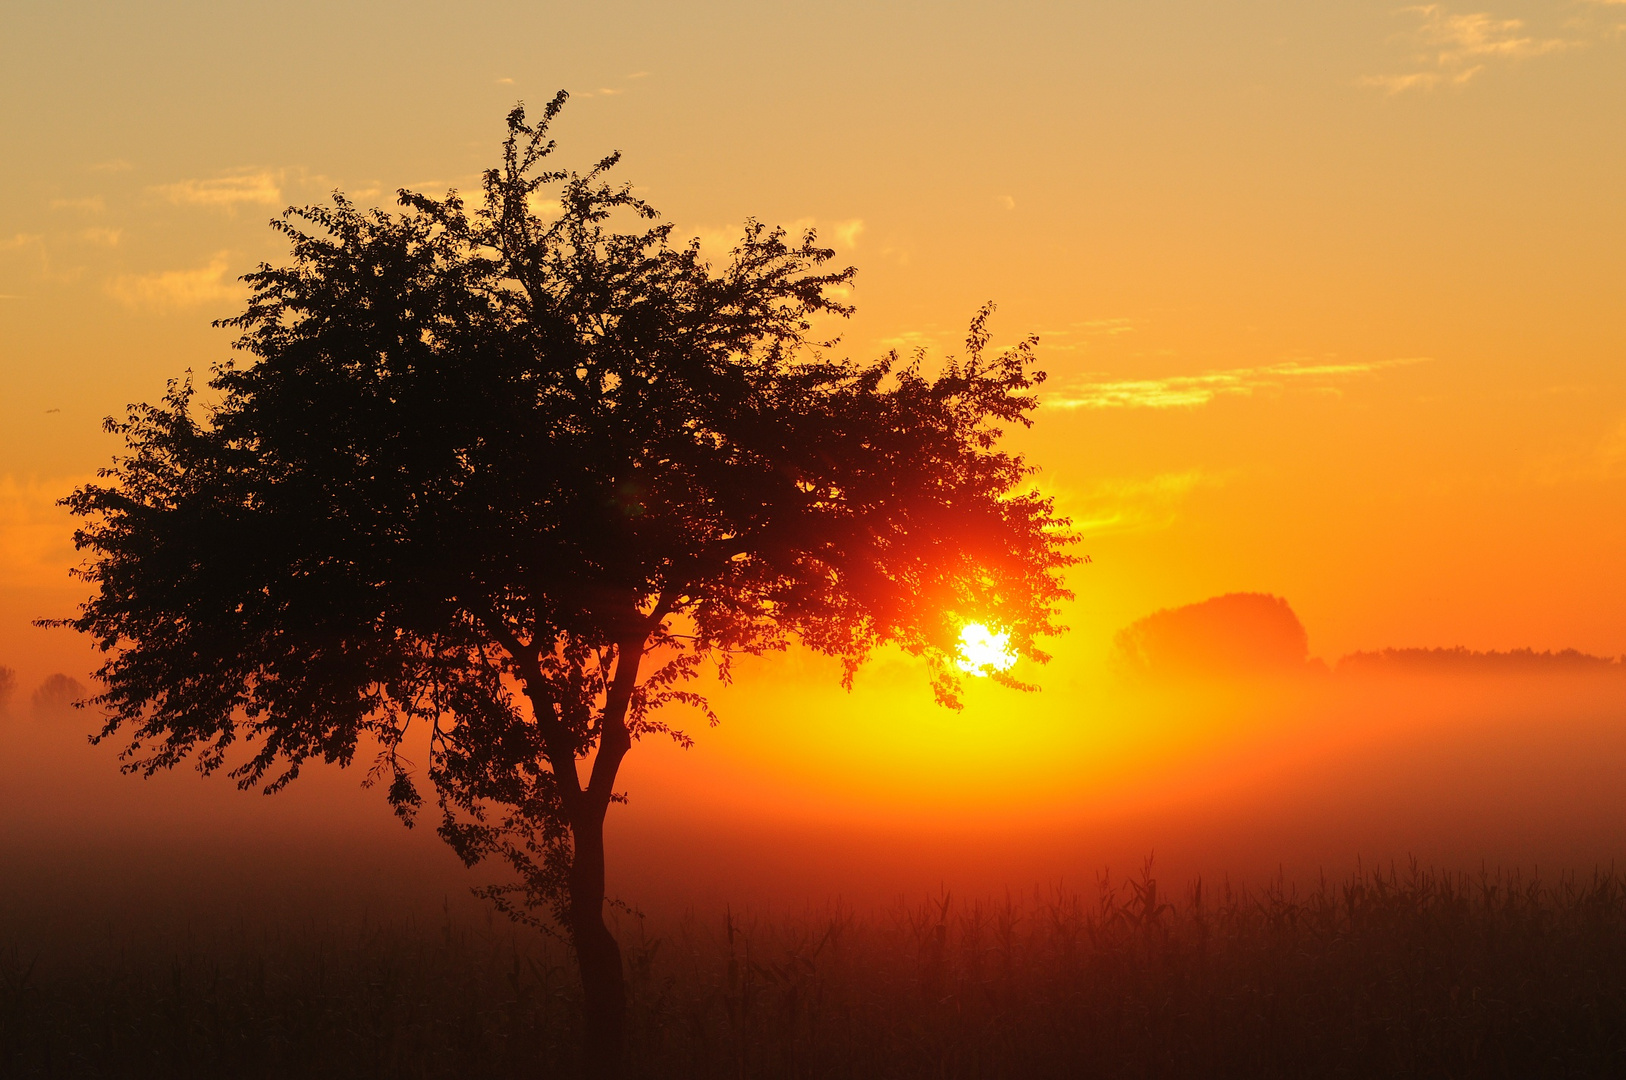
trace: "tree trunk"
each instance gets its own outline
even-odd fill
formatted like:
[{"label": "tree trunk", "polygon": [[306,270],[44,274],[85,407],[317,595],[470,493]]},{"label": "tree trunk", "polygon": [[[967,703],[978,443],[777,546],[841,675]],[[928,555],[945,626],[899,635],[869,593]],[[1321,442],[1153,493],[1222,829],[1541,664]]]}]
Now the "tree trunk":
[{"label": "tree trunk", "polygon": [[622,957],[618,943],[604,921],[605,877],[603,814],[589,809],[573,827],[574,855],[570,875],[570,928],[584,993],[584,1063],[587,1075],[595,1080],[614,1080],[621,1075],[624,1049],[626,999]]}]

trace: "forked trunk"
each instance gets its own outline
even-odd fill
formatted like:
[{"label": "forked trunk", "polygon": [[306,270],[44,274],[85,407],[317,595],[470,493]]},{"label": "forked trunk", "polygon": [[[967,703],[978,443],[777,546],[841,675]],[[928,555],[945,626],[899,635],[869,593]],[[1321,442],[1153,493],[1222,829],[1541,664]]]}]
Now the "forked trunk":
[{"label": "forked trunk", "polygon": [[573,828],[574,854],[570,878],[570,928],[584,993],[584,1063],[586,1074],[594,1080],[614,1080],[621,1075],[624,1051],[626,1001],[621,949],[604,921],[605,889],[603,827],[603,816],[590,814]]},{"label": "forked trunk", "polygon": [[[613,799],[613,784],[621,761],[632,744],[625,717],[637,687],[637,676],[650,621],[657,626],[667,609],[659,604],[654,614],[640,621],[641,628],[617,645],[615,674],[609,686],[600,720],[599,743],[587,785],[581,785],[571,741],[552,741],[547,755],[569,817],[573,849],[568,881],[568,923],[584,992],[583,1057],[584,1072],[594,1080],[619,1080],[624,1066],[626,994],[620,947],[604,921],[605,884],[604,817]],[[537,717],[553,716],[551,695],[532,693]],[[527,678],[527,687],[544,685],[540,669]]]}]

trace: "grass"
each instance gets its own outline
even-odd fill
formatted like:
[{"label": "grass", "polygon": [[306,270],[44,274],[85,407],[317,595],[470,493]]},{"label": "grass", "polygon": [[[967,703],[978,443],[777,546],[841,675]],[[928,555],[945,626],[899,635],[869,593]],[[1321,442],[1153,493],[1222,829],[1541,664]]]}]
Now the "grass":
[{"label": "grass", "polygon": [[[1249,892],[1197,883],[1171,902],[1149,874],[1082,893],[1059,890],[990,902],[942,896],[865,918],[839,909],[789,918],[734,914],[685,920],[659,933],[641,923],[622,927],[632,991],[632,1075],[663,1078],[1250,1077],[1597,1077],[1626,1075],[1626,878],[1611,872],[1546,881],[1515,875],[1463,876],[1410,867],[1367,872],[1301,892],[1282,886]],[[206,937],[127,934],[53,950],[0,949],[0,1074],[9,1077],[504,1077],[573,1075],[577,998],[566,953],[498,924],[466,925],[449,919],[437,926],[242,929]]]}]

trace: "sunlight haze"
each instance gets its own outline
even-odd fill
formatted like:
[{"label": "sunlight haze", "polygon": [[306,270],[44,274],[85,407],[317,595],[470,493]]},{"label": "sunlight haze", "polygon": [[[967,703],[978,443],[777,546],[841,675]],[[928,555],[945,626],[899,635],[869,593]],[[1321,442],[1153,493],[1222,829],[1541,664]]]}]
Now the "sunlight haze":
[{"label": "sunlight haze", "polygon": [[[396,189],[472,191],[497,156],[507,110],[571,92],[556,129],[560,162],[580,169],[619,149],[618,175],[712,257],[722,257],[748,219],[811,229],[858,271],[837,353],[960,355],[970,317],[991,300],[996,347],[1036,334],[1045,381],[1034,427],[1010,435],[1080,537],[1052,662],[1009,669],[1033,694],[969,677],[959,713],[935,705],[924,663],[882,650],[843,691],[839,664],[798,650],[741,662],[730,685],[703,680],[722,724],[671,707],[695,747],[645,741],[631,752],[612,872],[720,896],[753,873],[829,884],[854,851],[914,852],[872,860],[900,881],[938,881],[931,857],[984,830],[1024,828],[1100,840],[992,852],[983,881],[1140,858],[1155,847],[1181,867],[1351,865],[1363,851],[1527,854],[1582,822],[1599,843],[1570,845],[1577,861],[1625,852],[1606,767],[1625,764],[1619,674],[1554,688],[1429,674],[1400,686],[1338,666],[1348,653],[1410,648],[1626,655],[1626,4],[1601,0],[1451,4],[1235,2],[764,4],[67,4],[12,0],[0,18],[0,664],[16,670],[0,798],[18,808],[0,827],[0,848],[41,851],[53,830],[84,844],[198,831],[409,846],[448,880],[460,872],[425,829],[402,833],[377,792],[321,769],[270,801],[184,770],[147,781],[118,774],[115,747],[84,745],[94,720],[36,692],[57,672],[89,685],[98,658],[67,630],[35,628],[85,597],[62,498],[120,450],[100,422],[231,356],[231,333],[209,325],[242,310],[242,274],[288,254],[267,219],[333,192],[394,210]],[[1118,634],[1155,613],[1237,595],[1278,599],[1293,621],[1286,661],[1213,683],[1140,685],[1126,674]],[[1009,635],[967,625],[960,664],[970,674],[1010,667]],[[1531,735],[1541,700],[1574,705],[1546,742]],[[1488,803],[1471,794],[1528,768],[1532,786]],[[699,825],[726,821],[756,864]],[[805,861],[775,835],[804,837]]]}]

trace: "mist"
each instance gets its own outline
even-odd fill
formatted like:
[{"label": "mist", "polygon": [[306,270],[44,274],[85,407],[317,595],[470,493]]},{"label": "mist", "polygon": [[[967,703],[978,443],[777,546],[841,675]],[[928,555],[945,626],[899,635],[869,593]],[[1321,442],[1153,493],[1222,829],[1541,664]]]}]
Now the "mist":
[{"label": "mist", "polygon": [[[1387,649],[1319,662],[1285,601],[1223,597],[1126,626],[1086,692],[1001,693],[1021,761],[971,791],[954,763],[910,775],[895,762],[930,755],[906,744],[855,782],[832,772],[747,753],[764,734],[790,700],[813,694],[795,657],[763,660],[721,694],[722,727],[696,731],[693,750],[647,740],[627,759],[627,802],[610,813],[610,892],[655,921],[722,909],[795,910],[839,903],[863,911],[946,891],[965,897],[1019,895],[1150,871],[1174,889],[1195,881],[1300,884],[1411,859],[1444,870],[1584,871],[1626,860],[1626,671],[1620,662],[1576,653],[1475,653],[1454,649]],[[4,704],[0,786],[0,907],[18,934],[73,937],[89,926],[304,919],[488,918],[470,888],[502,879],[496,867],[465,869],[435,835],[432,803],[412,830],[395,820],[379,791],[364,788],[366,748],[353,767],[315,766],[273,797],[182,768],[148,778],[121,773],[117,744],[90,745],[94,713],[66,707],[75,675],[18,672]],[[879,683],[828,698],[866,723],[865,708],[890,709]],[[923,708],[916,729],[952,735],[970,717]],[[1068,732],[1111,732],[1116,742],[1062,738]]]}]

